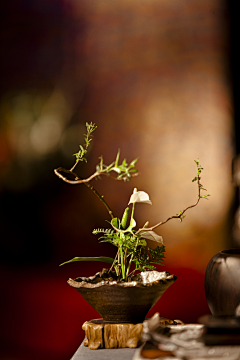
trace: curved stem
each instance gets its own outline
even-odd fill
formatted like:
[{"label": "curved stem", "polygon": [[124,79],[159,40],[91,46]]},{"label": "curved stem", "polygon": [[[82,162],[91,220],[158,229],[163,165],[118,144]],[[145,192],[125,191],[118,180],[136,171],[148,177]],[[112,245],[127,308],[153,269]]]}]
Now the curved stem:
[{"label": "curved stem", "polygon": [[[65,182],[71,184],[76,184],[87,183],[89,182],[96,177],[97,177],[101,174],[98,172],[96,172],[86,179],[82,179],[71,170],[68,170],[60,167],[56,169],[55,168],[54,172],[57,176]],[[63,176],[60,172],[60,171],[71,174],[74,176],[75,176],[75,180],[70,180]]]},{"label": "curved stem", "polygon": [[70,170],[70,172],[74,172],[73,171],[79,162],[79,160],[77,160]]},{"label": "curved stem", "polygon": [[[74,169],[77,164],[77,161],[74,166],[69,170],[66,169],[61,167],[54,169],[54,173],[61,179],[65,182],[70,184],[75,185],[83,183],[87,183],[94,179],[95,178],[100,176],[103,175],[107,176],[113,179],[118,181],[122,181],[122,178],[118,178],[113,176],[108,173],[102,172],[103,171],[99,172],[97,171],[89,177],[85,179],[83,179],[77,175],[71,170]],[[68,179],[60,173],[60,171],[71,174],[75,176],[75,180],[70,180]],[[138,173],[134,173],[136,174],[132,174],[131,177],[135,177],[138,176]]]},{"label": "curved stem", "polygon": [[170,220],[175,218],[177,219],[181,219],[181,218],[186,211],[191,208],[196,207],[199,202],[201,198],[200,193],[201,193],[200,178],[198,175],[198,199],[194,205],[189,206],[183,210],[180,214],[173,216],[170,217],[164,221],[160,222],[153,226],[148,228],[139,228],[139,229],[136,233],[136,235],[143,231],[151,231],[160,226],[166,223]]}]

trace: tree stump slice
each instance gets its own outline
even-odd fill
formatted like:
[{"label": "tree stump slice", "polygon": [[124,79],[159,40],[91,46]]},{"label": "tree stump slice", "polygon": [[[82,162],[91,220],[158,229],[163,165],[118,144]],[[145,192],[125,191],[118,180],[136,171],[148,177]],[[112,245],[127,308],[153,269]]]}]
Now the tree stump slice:
[{"label": "tree stump slice", "polygon": [[143,326],[143,323],[134,324],[126,323],[127,324],[121,323],[116,324],[110,323],[103,323],[102,319],[95,319],[97,320],[86,321],[82,327],[85,332],[86,336],[86,340],[84,341],[84,345],[89,347],[89,349],[95,350],[99,348],[104,348],[108,349],[117,348],[135,348],[140,345]]},{"label": "tree stump slice", "polygon": [[[93,350],[104,348],[108,349],[119,348],[136,348],[140,345],[141,341],[141,337],[143,328],[143,323],[131,324],[133,323],[111,323],[103,322],[103,319],[93,319],[95,320],[86,321],[82,326],[82,328],[85,332],[86,338],[84,342],[84,345]],[[177,321],[172,320],[164,318],[160,318],[159,323],[164,326],[169,325],[177,325]]]}]

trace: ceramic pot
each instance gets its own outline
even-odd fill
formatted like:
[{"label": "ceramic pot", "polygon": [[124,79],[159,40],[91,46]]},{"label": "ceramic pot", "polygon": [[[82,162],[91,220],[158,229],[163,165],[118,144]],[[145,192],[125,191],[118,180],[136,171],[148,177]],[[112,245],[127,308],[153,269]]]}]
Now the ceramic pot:
[{"label": "ceramic pot", "polygon": [[211,311],[214,316],[235,316],[236,309],[240,303],[240,249],[232,249],[228,250],[221,251],[214,256],[210,261],[206,269],[205,276],[205,293],[208,304]]},{"label": "ceramic pot", "polygon": [[139,323],[143,322],[148,312],[156,303],[161,297],[168,287],[173,284],[177,277],[166,272],[151,271],[143,273],[146,281],[142,280],[139,276],[129,282],[122,282],[115,280],[112,278],[101,278],[98,272],[94,277],[86,278],[69,279],[68,284],[76,289],[86,300],[102,317],[104,322],[127,323]]}]

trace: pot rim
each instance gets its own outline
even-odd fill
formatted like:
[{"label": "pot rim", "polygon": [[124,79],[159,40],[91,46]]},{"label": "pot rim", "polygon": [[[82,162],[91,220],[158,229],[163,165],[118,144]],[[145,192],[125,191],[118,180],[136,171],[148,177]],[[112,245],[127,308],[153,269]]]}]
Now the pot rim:
[{"label": "pot rim", "polygon": [[[98,288],[104,286],[113,286],[125,288],[144,288],[159,285],[159,286],[168,284],[175,281],[177,278],[177,276],[173,274],[169,274],[169,273],[165,271],[164,272],[160,272],[156,271],[159,273],[164,273],[167,275],[166,276],[156,280],[145,283],[140,281],[129,281],[131,282],[117,281],[116,280],[110,281],[104,278],[103,280],[96,283],[92,283],[85,280],[89,280],[91,281],[93,277],[86,278],[84,277],[79,277],[75,279],[68,278],[70,279],[67,282],[69,285],[75,288],[86,288],[91,289]],[[98,273],[94,275],[95,277]]]},{"label": "pot rim", "polygon": [[227,255],[231,255],[240,256],[240,248],[233,248],[229,249],[220,251],[221,254]]}]

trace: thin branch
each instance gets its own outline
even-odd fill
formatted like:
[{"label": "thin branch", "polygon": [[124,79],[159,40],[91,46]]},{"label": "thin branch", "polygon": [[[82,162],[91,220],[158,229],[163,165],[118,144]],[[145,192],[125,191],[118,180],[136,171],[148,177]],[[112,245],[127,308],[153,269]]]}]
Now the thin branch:
[{"label": "thin branch", "polygon": [[126,269],[126,263],[127,253],[127,249],[126,247],[124,255],[124,259],[123,264],[124,262],[124,266]]},{"label": "thin branch", "polygon": [[[61,167],[54,169],[54,172],[60,179],[69,184],[75,185],[80,184],[84,184],[89,188],[91,189],[104,205],[106,208],[109,214],[112,219],[114,218],[114,215],[112,211],[107,203],[104,199],[97,191],[89,182],[95,178],[99,177],[100,175],[104,175],[112,178],[115,180],[124,180],[121,178],[117,178],[109,174],[110,173],[100,172],[96,171],[96,172],[86,179],[83,179],[73,172],[74,167],[75,168],[79,161],[77,161],[73,167],[69,170],[66,169]],[[60,173],[61,172],[62,172],[73,175],[75,178],[75,180],[70,180]],[[138,173],[135,173],[130,176],[138,176]]]},{"label": "thin branch", "polygon": [[[82,179],[71,170],[75,167],[73,167],[69,170],[60,167],[56,169],[54,169],[54,173],[61,179],[65,182],[70,184],[75,185],[83,183],[87,183],[94,179],[95,178],[100,176],[103,175],[107,176],[115,180],[121,181],[123,180],[122,178],[118,178],[111,175],[109,173],[101,172],[96,171],[96,172],[86,179]],[[63,176],[59,171],[71,174],[75,177],[75,180],[70,180]],[[135,173],[130,176],[133,177],[138,176],[139,173]],[[76,161],[76,163],[75,166],[77,163]]]},{"label": "thin branch", "polygon": [[[89,182],[96,177],[97,177],[101,174],[98,172],[96,172],[90,176],[90,177],[86,179],[82,179],[76,174],[71,170],[68,170],[60,167],[56,169],[55,168],[54,172],[57,176],[65,182],[71,184],[76,184],[87,183]],[[70,180],[65,177],[61,174],[60,175],[60,171],[71,174],[75,177],[75,180]]]},{"label": "thin branch", "polygon": [[110,270],[109,268],[109,272],[111,272],[115,262],[117,260],[119,252],[119,247],[118,250],[114,259],[114,262],[112,264]]},{"label": "thin branch", "polygon": [[[70,170],[71,174],[79,162],[81,160],[77,160],[73,166]],[[60,168],[59,167],[59,169],[60,169]],[[65,169],[64,168],[64,170],[65,170]],[[55,171],[55,170],[54,169],[54,171]]]},{"label": "thin branch", "polygon": [[169,217],[167,220],[160,222],[153,226],[148,228],[139,228],[139,230],[135,233],[136,235],[140,233],[140,232],[147,231],[151,231],[160,226],[168,222],[169,220],[174,219],[181,219],[183,215],[187,210],[196,206],[199,202],[201,198],[200,193],[201,193],[201,189],[200,178],[198,175],[197,179],[198,187],[198,199],[195,204],[191,205],[186,208],[181,212],[177,215]]},{"label": "thin branch", "polygon": [[106,208],[112,220],[115,217],[112,211],[107,203],[104,199],[92,185],[88,183],[84,183],[88,188],[92,190],[94,194],[95,194],[104,205]]}]

